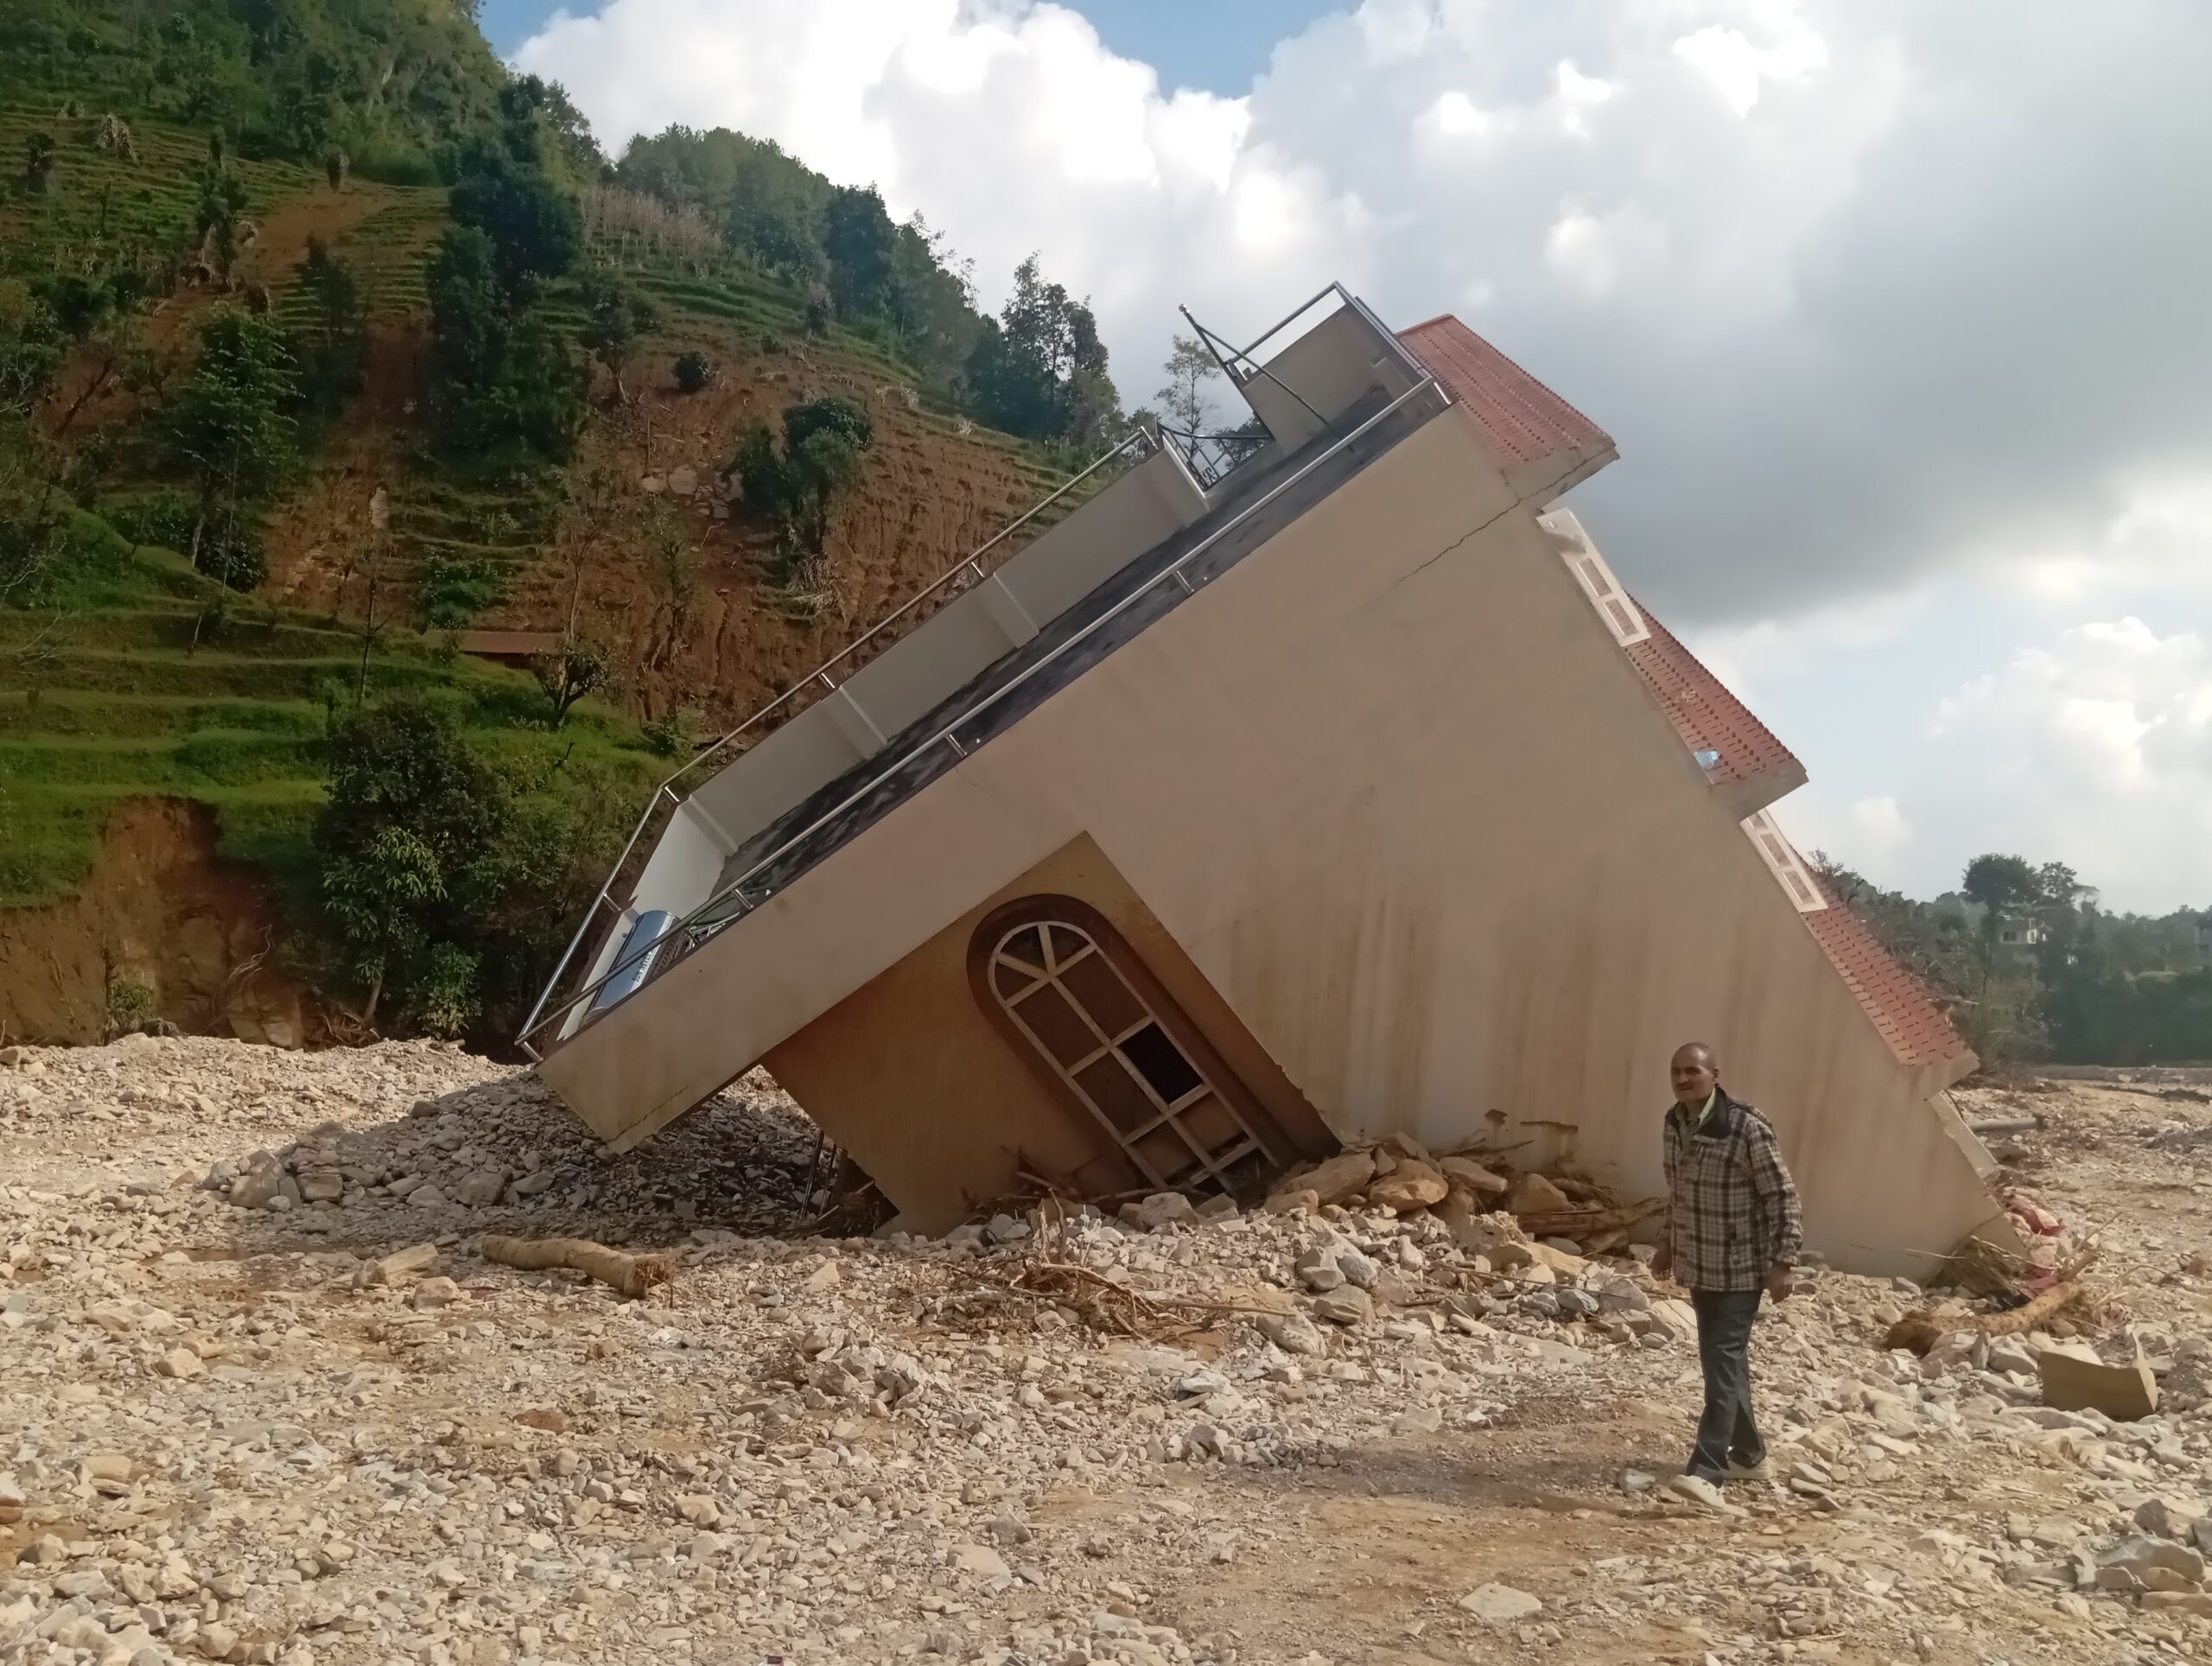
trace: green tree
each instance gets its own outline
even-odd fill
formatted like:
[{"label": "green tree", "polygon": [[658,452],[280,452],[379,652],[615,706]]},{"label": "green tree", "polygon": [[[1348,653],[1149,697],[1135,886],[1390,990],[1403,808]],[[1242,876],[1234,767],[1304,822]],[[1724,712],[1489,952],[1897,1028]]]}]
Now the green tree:
[{"label": "green tree", "polygon": [[211,315],[200,328],[198,360],[167,417],[171,445],[198,486],[198,503],[190,553],[194,563],[232,588],[249,588],[258,577],[239,570],[236,537],[206,538],[210,525],[233,531],[287,475],[294,461],[294,410],[299,390],[293,357],[282,331],[271,320],[227,306]]},{"label": "green tree", "polygon": [[43,131],[34,131],[25,140],[25,160],[23,181],[26,188],[34,193],[45,194],[49,191],[58,162],[59,153],[57,143],[52,134]]},{"label": "green tree", "polygon": [[474,976],[480,959],[471,923],[494,898],[499,838],[511,809],[505,785],[471,754],[450,715],[424,703],[395,702],[364,709],[340,724],[329,744],[328,798],[312,834],[321,869],[321,901],[326,929],[340,951],[346,975],[364,995],[361,1021],[373,1026],[380,1002],[395,995],[404,1017],[442,1033],[457,1033],[473,1019],[479,1003]]},{"label": "green tree", "polygon": [[333,256],[319,237],[310,237],[306,256],[294,279],[308,303],[291,337],[303,404],[309,412],[325,422],[335,416],[364,384],[368,340],[365,308],[358,283],[346,264]]},{"label": "green tree", "polygon": [[1165,381],[1154,397],[1163,417],[1178,427],[1192,431],[1201,429],[1209,407],[1208,387],[1220,374],[1219,366],[1202,340],[1177,334],[1172,337],[1172,350],[1162,367]]},{"label": "green tree", "polygon": [[1996,914],[2032,907],[2043,899],[2041,880],[2035,866],[2018,855],[1985,854],[1972,860],[1965,869],[1961,887],[1964,896]]},{"label": "green tree", "polygon": [[706,354],[696,350],[690,350],[677,356],[672,367],[677,390],[686,394],[695,394],[703,391],[714,378],[715,372],[715,364]]},{"label": "green tree", "polygon": [[432,260],[429,275],[432,340],[430,401],[435,434],[442,448],[461,455],[487,455],[518,448],[556,461],[568,456],[582,416],[583,375],[563,340],[534,305],[518,306],[500,280],[496,251],[491,238],[476,227],[449,227]]},{"label": "green tree", "polygon": [[601,270],[585,277],[579,295],[586,317],[580,338],[584,347],[607,368],[614,383],[616,402],[626,404],[628,397],[623,377],[623,366],[636,337],[658,327],[658,309],[651,300],[620,274]]},{"label": "green tree", "polygon": [[607,655],[596,645],[578,636],[566,636],[552,652],[533,657],[530,667],[552,707],[552,725],[556,728],[563,726],[573,705],[604,684],[611,668]]},{"label": "green tree", "polygon": [[781,443],[764,423],[755,423],[743,434],[728,473],[736,476],[745,502],[769,519],[780,536],[779,577],[809,595],[821,588],[825,544],[832,510],[861,480],[873,427],[864,410],[849,398],[831,397],[793,405],[783,412]]},{"label": "green tree", "polygon": [[521,297],[537,283],[563,276],[574,265],[583,250],[584,238],[582,212],[574,192],[534,164],[518,159],[510,149],[480,141],[466,151],[450,200],[452,215],[459,226],[477,229],[489,238],[501,284],[511,296]]},{"label": "green tree", "polygon": [[227,283],[234,267],[238,247],[238,228],[248,196],[243,184],[227,165],[219,134],[211,137],[208,159],[200,176],[196,224],[200,244],[200,259],[218,280]]},{"label": "green tree", "polygon": [[1088,305],[1072,299],[1063,286],[1045,281],[1033,253],[1017,268],[1014,293],[996,321],[985,320],[965,369],[966,391],[987,422],[1019,436],[1066,443],[1092,444],[1119,424],[1119,401],[1107,370],[1107,355]]},{"label": "green tree", "polygon": [[898,232],[874,188],[842,188],[833,192],[824,207],[822,245],[828,266],[828,286],[838,315],[849,319],[893,315],[898,303]]}]

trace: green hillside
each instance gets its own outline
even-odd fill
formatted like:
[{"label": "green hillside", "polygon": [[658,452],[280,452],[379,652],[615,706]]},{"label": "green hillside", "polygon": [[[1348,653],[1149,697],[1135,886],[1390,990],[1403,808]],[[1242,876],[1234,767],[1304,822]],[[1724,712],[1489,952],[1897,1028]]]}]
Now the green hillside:
[{"label": "green hillside", "polygon": [[[977,310],[968,270],[928,228],[743,135],[673,129],[610,162],[560,88],[505,73],[455,0],[17,0],[0,10],[0,909],[51,904],[82,883],[114,808],[143,796],[188,798],[215,811],[221,852],[267,871],[286,906],[289,970],[384,1027],[509,1033],[658,776],[713,720],[756,707],[957,561],[1126,429],[1087,307],[1026,263],[1001,318]],[[547,633],[560,643],[527,673],[457,655],[452,633],[476,624]],[[672,506],[655,481],[677,461],[697,481]]]}]

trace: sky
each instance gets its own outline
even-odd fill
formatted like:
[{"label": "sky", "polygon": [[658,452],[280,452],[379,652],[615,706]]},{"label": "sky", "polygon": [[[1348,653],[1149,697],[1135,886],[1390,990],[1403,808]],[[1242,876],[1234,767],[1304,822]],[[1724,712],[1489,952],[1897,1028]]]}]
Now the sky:
[{"label": "sky", "polygon": [[995,307],[1025,254],[1094,304],[1126,404],[1149,401],[1180,301],[1225,336],[1245,338],[1334,277],[1401,324],[1452,310],[1606,428],[1621,456],[1572,500],[1614,569],[1793,747],[1812,779],[1776,811],[1794,837],[1897,889],[1933,896],[1984,849],[2069,862],[2116,909],[2212,906],[2212,334],[2204,316],[2212,204],[2188,160],[2212,155],[2212,14],[2201,0],[613,0],[570,14],[521,0],[487,0],[486,24],[518,67],[563,81],[610,149],[674,121],[767,136],[840,182],[878,185],[895,214],[921,213],[976,264],[982,301]]}]

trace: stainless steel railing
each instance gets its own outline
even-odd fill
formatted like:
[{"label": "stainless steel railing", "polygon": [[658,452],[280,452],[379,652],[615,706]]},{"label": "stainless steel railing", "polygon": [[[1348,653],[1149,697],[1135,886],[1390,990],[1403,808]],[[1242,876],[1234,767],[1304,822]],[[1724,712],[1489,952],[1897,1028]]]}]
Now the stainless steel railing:
[{"label": "stainless steel railing", "polygon": [[[747,896],[745,887],[824,827],[874,792],[912,760],[943,744],[958,759],[968,755],[956,732],[1003,701],[1165,583],[1175,582],[1189,588],[1183,572],[1196,559],[1420,396],[1439,385],[1424,366],[1414,384],[1249,504],[1143,584],[1005,683],[977,698],[917,747],[909,749],[753,863],[738,878],[721,887],[667,931],[660,939],[672,952],[658,957],[642,989],[715,934],[775,894],[772,889],[754,899]],[[622,969],[617,968],[575,993],[548,1014],[536,1009],[517,1040],[529,1049],[534,1036],[592,997]],[[731,899],[738,905],[734,910],[705,918]]]},{"label": "stainless steel railing", "polygon": [[[544,1027],[539,1021],[603,907],[613,906],[613,892],[628,861],[666,801],[671,808],[684,801],[676,785],[721,755],[736,742],[788,706],[796,715],[798,697],[811,689],[827,694],[842,685],[832,675],[913,610],[964,576],[979,582],[987,576],[983,559],[1042,512],[1118,459],[1148,456],[1160,445],[1156,436],[1139,428],[1007,525],[785,691],[702,749],[660,782],[537,1000],[517,1039],[526,1048],[531,1036]],[[574,998],[562,1005],[563,1011],[575,1005]]]}]

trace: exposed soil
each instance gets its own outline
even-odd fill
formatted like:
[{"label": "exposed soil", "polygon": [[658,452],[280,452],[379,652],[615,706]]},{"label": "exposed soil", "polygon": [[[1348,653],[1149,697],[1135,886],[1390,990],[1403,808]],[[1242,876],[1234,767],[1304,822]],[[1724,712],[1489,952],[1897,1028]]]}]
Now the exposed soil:
[{"label": "exposed soil", "polygon": [[102,1041],[111,1031],[111,1004],[121,985],[137,985],[149,993],[155,1014],[180,1028],[296,1046],[319,1038],[321,1025],[303,989],[278,970],[281,929],[267,886],[254,868],[218,857],[214,814],[204,805],[164,797],[126,801],[111,813],[99,855],[77,896],[47,906],[0,911],[0,1041],[75,1045]]}]

